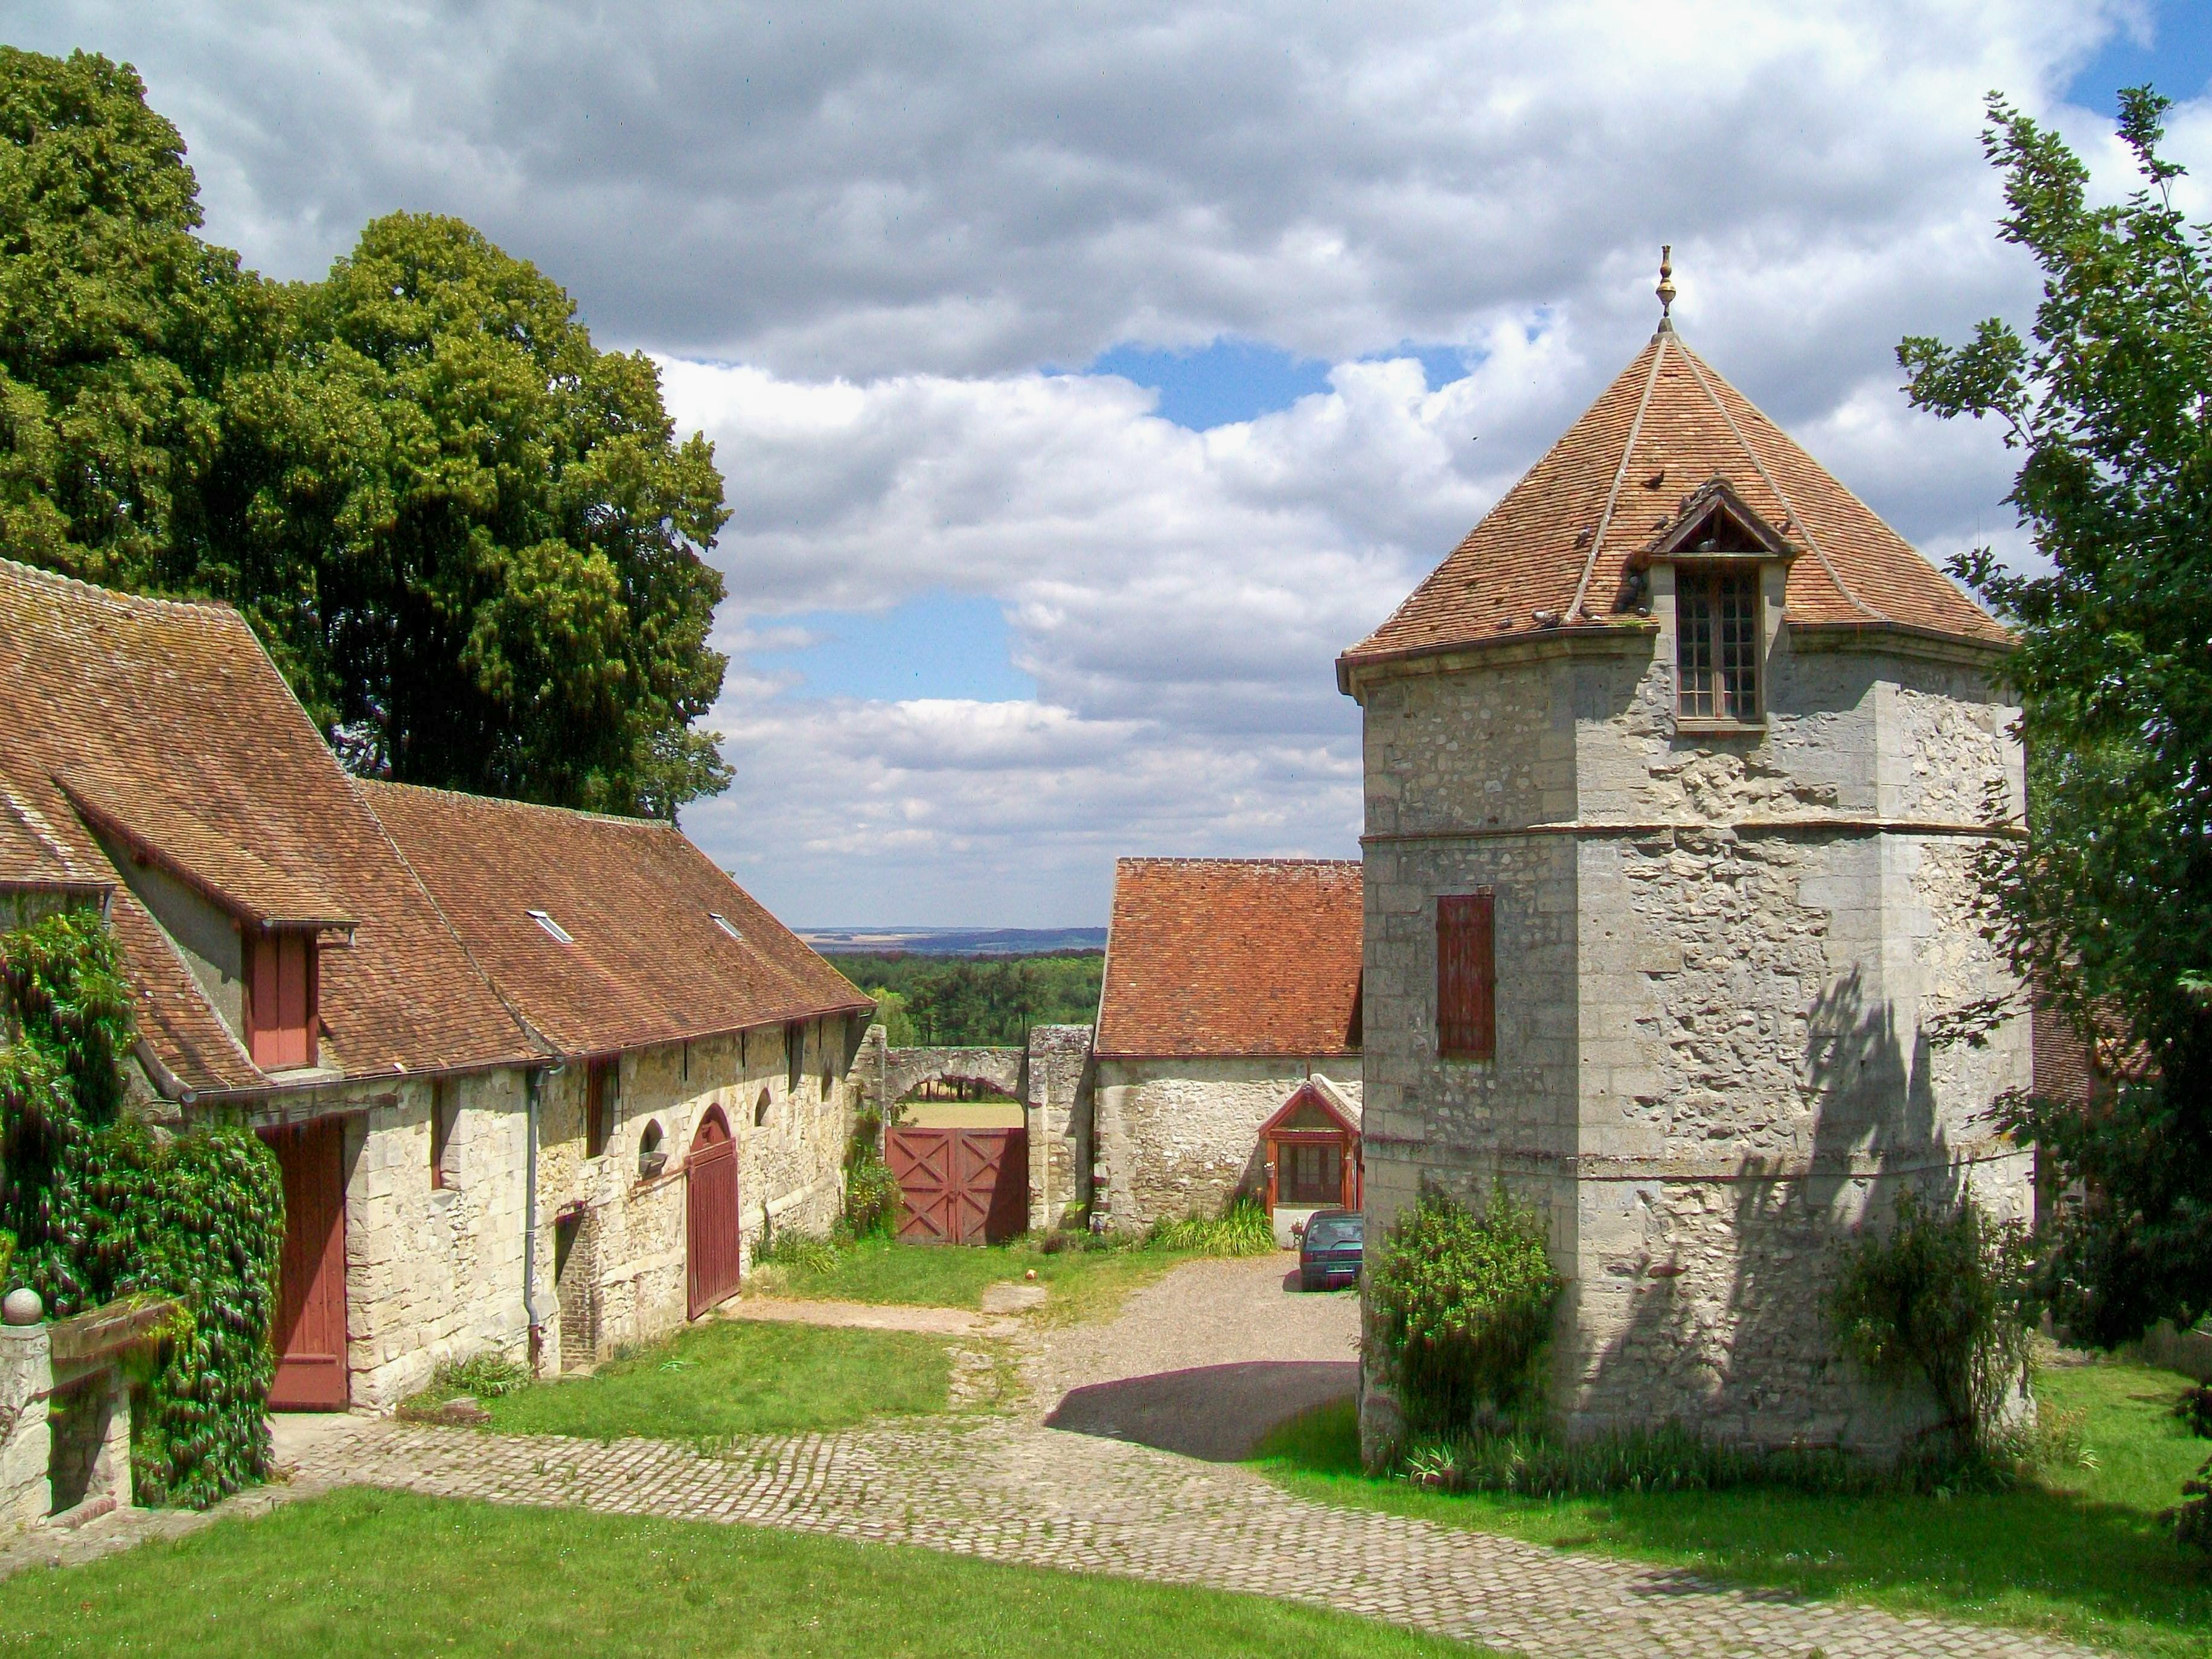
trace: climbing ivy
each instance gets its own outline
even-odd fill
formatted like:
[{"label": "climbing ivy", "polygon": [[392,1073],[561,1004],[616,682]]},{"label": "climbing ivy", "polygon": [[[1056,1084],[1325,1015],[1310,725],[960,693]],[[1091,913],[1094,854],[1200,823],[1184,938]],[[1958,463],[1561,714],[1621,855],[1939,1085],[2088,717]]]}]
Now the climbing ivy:
[{"label": "climbing ivy", "polygon": [[6,1279],[36,1290],[56,1316],[82,1312],[118,1297],[139,1293],[173,1297],[184,1308],[135,1395],[132,1444],[135,1493],[141,1503],[203,1507],[266,1474],[270,1454],[264,1403],[274,1370],[270,1336],[283,1235],[282,1178],[274,1158],[251,1132],[228,1127],[160,1136],[125,1112],[122,1060],[133,1041],[132,1005],[117,940],[94,911],[60,911],[0,934],[0,975],[13,1018],[12,1044],[0,1051],[0,1228],[14,1233],[16,1250]]}]

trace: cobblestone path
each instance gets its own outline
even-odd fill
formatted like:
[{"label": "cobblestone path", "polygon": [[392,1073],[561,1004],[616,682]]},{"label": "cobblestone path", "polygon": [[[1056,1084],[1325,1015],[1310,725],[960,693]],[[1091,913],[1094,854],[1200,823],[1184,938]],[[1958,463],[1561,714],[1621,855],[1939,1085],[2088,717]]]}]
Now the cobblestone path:
[{"label": "cobblestone path", "polygon": [[511,1437],[355,1419],[297,1449],[298,1481],[307,1489],[358,1482],[433,1495],[768,1526],[928,1547],[1003,1562],[1114,1574],[1316,1603],[1547,1659],[1732,1658],[1735,1656],[2052,1659],[2087,1650],[2013,1631],[1913,1619],[1773,1593],[1721,1589],[1678,1571],[1565,1553],[1398,1516],[1319,1505],[1291,1496],[1243,1470],[1004,1418],[738,1442],[726,1456],[661,1443]]}]

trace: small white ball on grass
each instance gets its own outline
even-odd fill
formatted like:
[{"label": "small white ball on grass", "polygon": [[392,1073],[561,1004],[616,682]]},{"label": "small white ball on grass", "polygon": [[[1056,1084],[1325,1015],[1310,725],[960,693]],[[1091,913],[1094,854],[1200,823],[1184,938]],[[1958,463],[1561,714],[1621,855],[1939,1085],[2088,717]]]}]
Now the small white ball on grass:
[{"label": "small white ball on grass", "polygon": [[1024,1280],[1032,1282],[1036,1280],[1038,1276],[1035,1268],[1025,1269]]}]

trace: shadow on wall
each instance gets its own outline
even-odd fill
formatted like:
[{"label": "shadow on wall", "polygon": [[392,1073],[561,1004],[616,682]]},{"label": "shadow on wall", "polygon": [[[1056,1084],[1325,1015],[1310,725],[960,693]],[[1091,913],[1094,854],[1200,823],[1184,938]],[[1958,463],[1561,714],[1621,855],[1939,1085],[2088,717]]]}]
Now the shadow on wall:
[{"label": "shadow on wall", "polygon": [[1856,969],[1825,991],[1809,1010],[1800,1088],[1811,1115],[1808,1174],[1802,1154],[1766,1148],[1741,1152],[1731,1178],[1622,1184],[1621,1198],[1638,1211],[1622,1240],[1640,1231],[1641,1245],[1604,1261],[1601,1304],[1626,1298],[1628,1305],[1588,1376],[1583,1424],[1594,1430],[1674,1418],[1723,1443],[1888,1447],[1934,1420],[1933,1407],[1872,1381],[1837,1352],[1821,1310],[1842,1241],[1862,1218],[1886,1218],[1904,1183],[1936,1200],[1960,1197],[1930,1084],[1931,1044],[1916,1028],[1909,1063],[1891,1002],[1868,997]]}]

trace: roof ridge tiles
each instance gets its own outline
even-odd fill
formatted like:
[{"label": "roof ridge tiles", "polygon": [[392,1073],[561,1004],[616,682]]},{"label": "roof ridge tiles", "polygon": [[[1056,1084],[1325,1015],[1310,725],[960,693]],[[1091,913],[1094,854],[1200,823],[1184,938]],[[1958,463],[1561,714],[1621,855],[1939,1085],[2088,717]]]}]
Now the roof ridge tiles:
[{"label": "roof ridge tiles", "polygon": [[672,821],[562,805],[389,779],[357,778],[358,784],[379,789],[410,790],[503,809],[510,808],[558,814],[570,818],[603,823],[617,827],[671,831],[678,828]]},{"label": "roof ridge tiles", "polygon": [[182,599],[155,595],[131,593],[105,587],[85,579],[0,555],[0,570],[10,574],[21,575],[70,589],[88,599],[101,602],[118,610],[148,610],[183,612],[210,620],[243,620],[242,613],[232,604],[220,599]]},{"label": "roof ridge tiles", "polygon": [[1117,865],[1154,865],[1187,866],[1288,866],[1362,868],[1363,860],[1356,859],[1329,859],[1313,857],[1211,857],[1194,855],[1125,855],[1116,859]]}]

